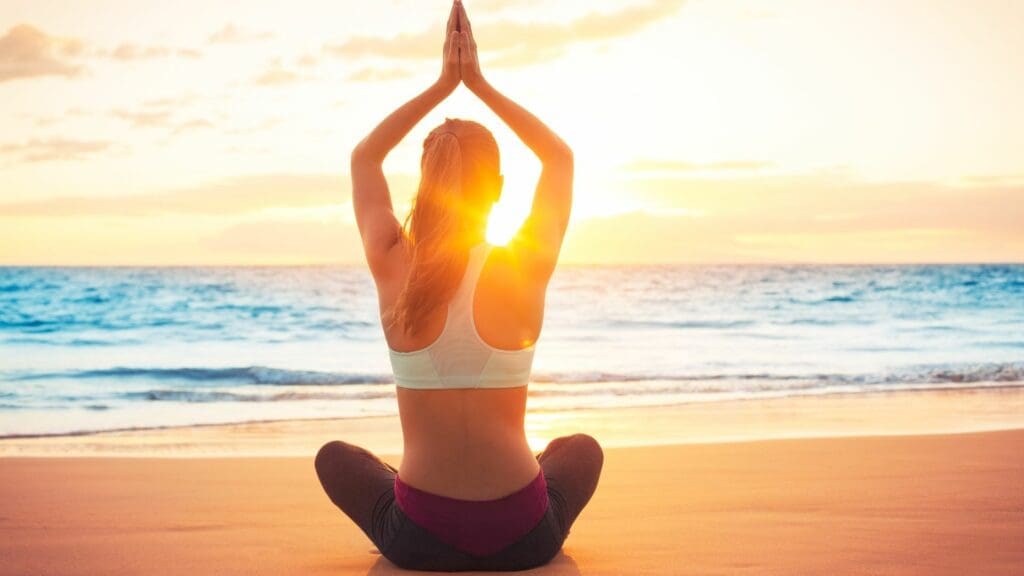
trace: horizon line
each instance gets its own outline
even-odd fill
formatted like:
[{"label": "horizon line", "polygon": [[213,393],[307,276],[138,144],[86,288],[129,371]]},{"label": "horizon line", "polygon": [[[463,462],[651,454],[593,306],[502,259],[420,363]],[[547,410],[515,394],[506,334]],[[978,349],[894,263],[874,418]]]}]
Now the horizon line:
[{"label": "horizon line", "polygon": [[[559,263],[556,268],[626,268],[671,267],[693,268],[706,267],[757,267],[761,266],[774,267],[788,266],[797,267],[877,267],[884,266],[907,267],[936,266],[1024,266],[1024,259],[1017,261],[898,261],[891,262],[867,261],[834,262],[795,260],[761,261],[730,261],[684,262],[659,261],[643,262],[569,262]],[[301,263],[289,264],[285,263],[181,264],[16,264],[0,263],[0,269],[44,269],[48,268],[59,269],[169,269],[264,268],[368,268],[364,262],[337,262]]]}]

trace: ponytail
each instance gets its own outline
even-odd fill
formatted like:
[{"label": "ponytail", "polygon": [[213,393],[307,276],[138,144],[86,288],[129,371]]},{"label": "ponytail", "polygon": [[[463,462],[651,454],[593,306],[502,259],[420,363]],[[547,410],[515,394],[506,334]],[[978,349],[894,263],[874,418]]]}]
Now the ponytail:
[{"label": "ponytail", "polygon": [[411,263],[406,282],[392,310],[384,316],[388,328],[399,326],[406,335],[413,335],[421,330],[426,319],[450,302],[465,272],[470,250],[486,226],[488,213],[500,194],[500,160],[497,144],[492,134],[480,124],[467,120],[447,119],[444,124],[434,129],[425,140],[421,164],[421,182],[411,210],[403,226],[408,246],[411,250]]},{"label": "ponytail", "polygon": [[390,324],[401,326],[405,333],[411,335],[422,329],[424,320],[439,307],[450,301],[464,272],[468,257],[468,246],[453,245],[465,224],[458,208],[463,186],[463,165],[460,144],[454,133],[444,131],[432,133],[425,143],[425,152],[421,161],[422,177],[416,198],[405,224],[412,251],[411,266],[406,283],[396,302],[390,318]]}]

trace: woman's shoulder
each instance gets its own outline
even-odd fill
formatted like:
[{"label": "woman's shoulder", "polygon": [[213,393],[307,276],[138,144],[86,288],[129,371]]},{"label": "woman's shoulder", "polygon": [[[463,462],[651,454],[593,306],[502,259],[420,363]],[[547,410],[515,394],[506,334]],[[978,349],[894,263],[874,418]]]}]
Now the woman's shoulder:
[{"label": "woman's shoulder", "polygon": [[535,296],[543,298],[550,276],[546,267],[538,265],[534,255],[525,252],[511,244],[490,246],[487,257],[481,269],[478,289],[481,284],[489,287],[489,291],[503,294],[507,297],[515,296],[515,300],[531,299]]},{"label": "woman's shoulder", "polygon": [[539,246],[528,237],[519,235],[514,237],[506,244],[494,247],[488,260],[497,262],[501,268],[508,271],[510,275],[522,281],[545,287],[549,281],[557,264],[558,253],[545,246]]}]

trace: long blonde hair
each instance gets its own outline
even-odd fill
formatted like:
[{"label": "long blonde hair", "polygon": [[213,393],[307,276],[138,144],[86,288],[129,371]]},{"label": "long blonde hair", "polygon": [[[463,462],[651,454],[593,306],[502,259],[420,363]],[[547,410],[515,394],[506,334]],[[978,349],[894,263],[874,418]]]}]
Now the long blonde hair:
[{"label": "long blonde hair", "polygon": [[408,245],[412,252],[411,267],[405,284],[390,315],[390,324],[400,326],[407,335],[415,334],[432,312],[450,301],[465,271],[470,248],[484,235],[490,210],[501,194],[500,158],[497,144],[492,134],[480,124],[467,120],[446,119],[445,123],[432,130],[425,141],[421,164],[421,182],[411,210],[403,226]]}]

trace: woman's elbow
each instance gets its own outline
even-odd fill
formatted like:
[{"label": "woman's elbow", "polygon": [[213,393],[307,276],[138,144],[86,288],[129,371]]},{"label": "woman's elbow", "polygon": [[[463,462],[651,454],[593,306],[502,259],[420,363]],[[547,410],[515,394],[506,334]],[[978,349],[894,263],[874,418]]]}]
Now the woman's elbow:
[{"label": "woman's elbow", "polygon": [[351,164],[354,166],[373,162],[377,162],[383,159],[378,159],[378,155],[370,144],[364,139],[357,144],[352,150],[350,158]]},{"label": "woman's elbow", "polygon": [[574,157],[572,149],[564,141],[560,141],[545,154],[544,163],[549,165],[572,166],[574,161]]}]

